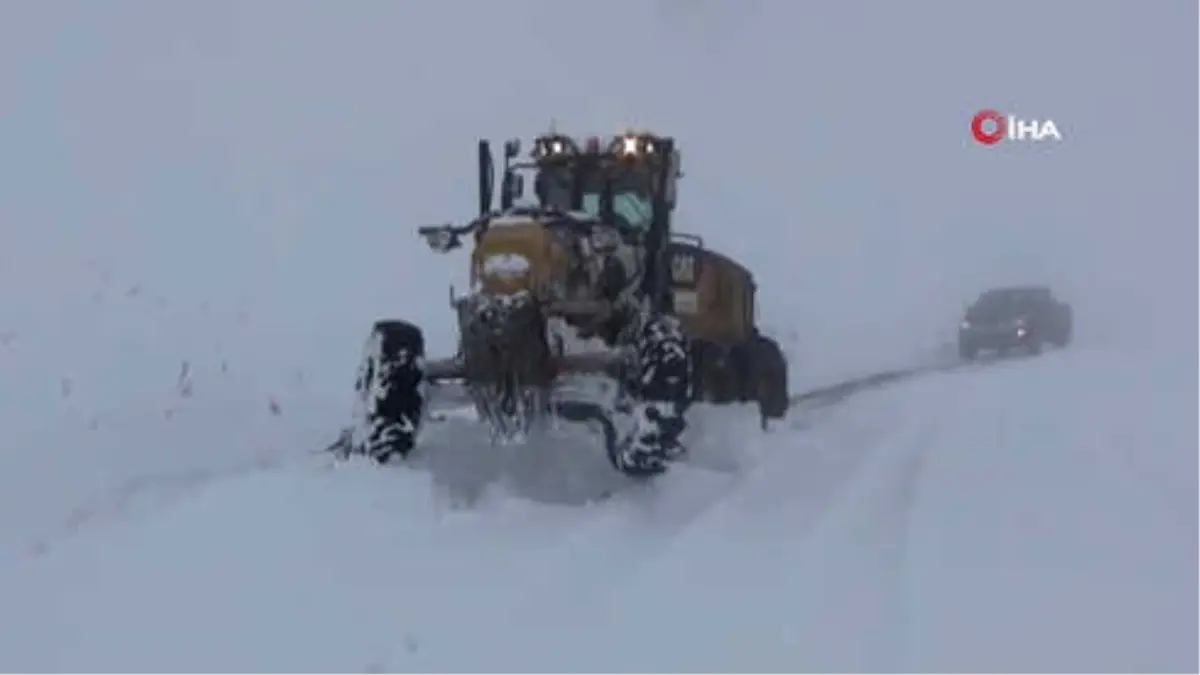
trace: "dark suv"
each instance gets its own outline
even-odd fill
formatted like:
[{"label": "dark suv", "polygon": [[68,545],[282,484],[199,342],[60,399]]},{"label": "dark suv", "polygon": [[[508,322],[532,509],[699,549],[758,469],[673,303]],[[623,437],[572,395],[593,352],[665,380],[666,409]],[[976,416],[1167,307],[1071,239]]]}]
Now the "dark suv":
[{"label": "dark suv", "polygon": [[1064,348],[1070,341],[1072,330],[1072,311],[1069,305],[1056,299],[1050,289],[1042,286],[994,288],[984,292],[968,307],[959,328],[958,341],[960,357],[973,360],[981,350],[993,350],[1002,353],[1015,349],[1022,349],[1034,353],[1040,352],[1045,343]]}]

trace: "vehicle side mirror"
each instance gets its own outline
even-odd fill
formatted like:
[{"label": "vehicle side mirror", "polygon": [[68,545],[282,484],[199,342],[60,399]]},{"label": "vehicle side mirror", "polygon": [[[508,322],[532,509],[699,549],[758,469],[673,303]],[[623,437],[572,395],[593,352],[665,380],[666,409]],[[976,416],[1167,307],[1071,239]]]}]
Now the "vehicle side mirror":
[{"label": "vehicle side mirror", "polygon": [[506,210],[512,207],[515,200],[523,196],[524,188],[524,180],[522,175],[513,171],[509,171],[504,175],[502,190],[502,209]]},{"label": "vehicle side mirror", "polygon": [[455,249],[462,245],[459,237],[450,225],[444,225],[442,226],[428,226],[418,228],[418,234],[423,237],[431,250],[438,253],[446,253]]}]

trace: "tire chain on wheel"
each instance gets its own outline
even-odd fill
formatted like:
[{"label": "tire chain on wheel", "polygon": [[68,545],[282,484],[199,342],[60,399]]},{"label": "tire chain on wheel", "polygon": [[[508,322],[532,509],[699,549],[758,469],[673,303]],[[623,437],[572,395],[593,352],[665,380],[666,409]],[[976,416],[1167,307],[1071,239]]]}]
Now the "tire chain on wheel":
[{"label": "tire chain on wheel", "polygon": [[358,451],[382,463],[407,456],[413,448],[421,423],[425,403],[421,385],[424,379],[423,364],[425,348],[423,335],[418,328],[402,322],[378,322],[373,330],[371,351],[365,356],[363,369],[356,387],[362,400],[365,426],[365,438],[361,439]]},{"label": "tire chain on wheel", "polygon": [[640,330],[636,344],[636,354],[637,372],[632,386],[634,394],[641,400],[677,403],[681,405],[687,401],[691,391],[691,361],[686,339],[681,324],[672,316],[661,316],[646,321]]},{"label": "tire chain on wheel", "polygon": [[629,474],[648,475],[665,471],[667,461],[676,458],[683,452],[678,440],[685,427],[684,415],[691,392],[691,369],[690,352],[680,324],[673,316],[653,317],[641,325],[635,344],[635,368],[629,383],[629,392],[635,401],[633,407],[634,429],[616,458],[617,469]]}]

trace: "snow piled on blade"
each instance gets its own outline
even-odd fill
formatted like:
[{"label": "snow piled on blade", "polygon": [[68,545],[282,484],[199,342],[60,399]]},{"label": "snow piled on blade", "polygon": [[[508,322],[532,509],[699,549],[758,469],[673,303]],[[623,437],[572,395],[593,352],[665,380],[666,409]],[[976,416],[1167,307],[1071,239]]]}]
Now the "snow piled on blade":
[{"label": "snow piled on blade", "polygon": [[211,481],[161,510],[95,524],[42,555],[12,564],[0,580],[0,651],[6,668],[21,670],[560,670],[1058,670],[1185,671],[1195,666],[1197,538],[1194,437],[1178,423],[1195,409],[1193,383],[1175,370],[1150,368],[1105,352],[1080,350],[926,377],[805,413],[775,434],[742,436],[751,448],[709,451],[743,458],[741,467],[724,471],[682,466],[652,484],[629,489],[590,507],[546,505],[494,490],[468,510],[455,508],[426,473],[313,458]]}]

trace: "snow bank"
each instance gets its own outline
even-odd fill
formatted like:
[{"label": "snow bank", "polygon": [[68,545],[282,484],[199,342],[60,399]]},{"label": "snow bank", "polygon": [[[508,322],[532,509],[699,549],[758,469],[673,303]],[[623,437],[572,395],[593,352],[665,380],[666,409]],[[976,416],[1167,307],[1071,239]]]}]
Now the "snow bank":
[{"label": "snow bank", "polygon": [[636,669],[641,670],[1191,670],[1196,664],[1196,458],[1190,422],[1195,393],[1186,377],[1082,350],[929,377],[799,416],[775,435],[742,435],[741,448],[714,434],[735,461],[722,471],[684,467],[649,488],[630,489],[603,503],[582,507],[543,505],[492,490],[467,509],[456,508],[426,471],[383,470],[356,463],[333,468],[317,457],[255,468],[197,485],[174,502],[94,522],[40,555],[13,563],[0,584],[0,648],[6,668],[88,670]]}]

